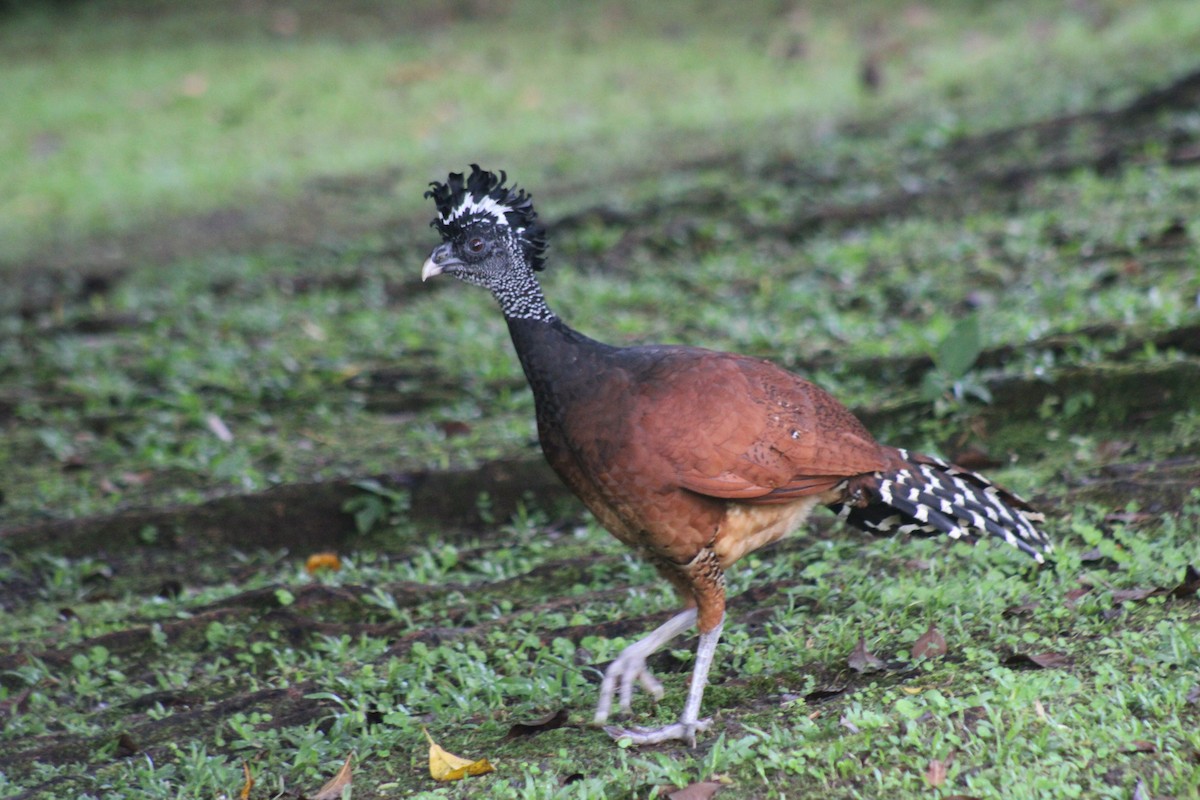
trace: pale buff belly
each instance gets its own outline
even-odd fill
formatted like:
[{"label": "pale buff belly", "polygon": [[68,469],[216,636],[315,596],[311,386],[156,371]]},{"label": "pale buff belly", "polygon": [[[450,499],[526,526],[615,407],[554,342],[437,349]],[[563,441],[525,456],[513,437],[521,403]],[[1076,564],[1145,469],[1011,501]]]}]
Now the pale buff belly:
[{"label": "pale buff belly", "polygon": [[754,505],[731,502],[715,540],[713,548],[720,560],[721,568],[726,569],[746,555],[779,539],[802,524],[814,507],[826,501],[820,495],[801,498],[791,503],[779,505]]}]

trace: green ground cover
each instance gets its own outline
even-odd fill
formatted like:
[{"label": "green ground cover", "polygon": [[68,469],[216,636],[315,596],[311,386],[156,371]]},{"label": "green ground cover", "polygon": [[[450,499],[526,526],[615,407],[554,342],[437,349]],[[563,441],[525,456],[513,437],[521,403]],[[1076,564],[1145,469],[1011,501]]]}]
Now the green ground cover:
[{"label": "green ground cover", "polygon": [[[254,4],[84,3],[8,13],[0,30],[0,274],[0,699],[0,797],[235,797],[251,771],[254,797],[309,797],[355,752],[354,797],[652,797],[697,781],[723,781],[720,797],[1197,797],[1200,792],[1200,614],[1192,568],[1200,564],[1200,229],[1200,10],[1193,2],[1111,2],[1045,8],[1042,3],[756,5],[598,4],[570,13],[544,3],[346,4],[336,13],[302,2],[282,11]],[[610,342],[674,341],[760,354],[808,374],[855,408],[882,440],[975,462],[1046,509],[1061,558],[1036,573],[1003,547],[865,538],[826,520],[753,557],[731,576],[735,598],[705,707],[718,721],[697,748],[620,749],[588,724],[599,667],[671,611],[669,592],[538,473],[531,404],[500,317],[484,293],[418,282],[419,264],[435,241],[424,184],[475,159],[531,188],[550,227],[549,301],[575,327]],[[451,752],[490,758],[497,772],[446,786],[427,777],[423,726]],[[665,719],[681,705],[693,642],[682,640],[655,663],[669,688],[663,704],[635,703],[640,722]],[[309,576],[303,558],[322,548],[341,552],[343,570]],[[945,654],[913,654],[930,628],[945,638]],[[551,714],[557,723],[515,734],[512,727]]]}]

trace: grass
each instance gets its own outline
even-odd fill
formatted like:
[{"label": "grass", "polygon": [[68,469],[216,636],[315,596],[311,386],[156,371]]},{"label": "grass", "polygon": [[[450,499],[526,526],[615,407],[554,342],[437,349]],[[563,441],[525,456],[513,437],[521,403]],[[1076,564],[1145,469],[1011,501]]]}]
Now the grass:
[{"label": "grass", "polygon": [[[531,598],[502,582],[526,575],[531,564],[569,564],[573,554],[621,558],[606,533],[592,526],[548,544],[543,519],[505,530],[504,541],[457,547],[431,540],[418,561],[369,554],[323,580],[325,586],[373,586],[379,599],[419,581],[427,597],[396,612],[382,602],[316,610],[321,621],[399,618],[411,630],[452,623],[474,633],[438,643],[415,642],[400,655],[384,636],[317,635],[304,647],[291,646],[259,618],[236,615],[201,626],[202,640],[189,646],[165,633],[171,620],[204,613],[254,586],[290,586],[292,599],[315,584],[289,564],[259,567],[252,584],[199,589],[177,605],[131,598],[95,605],[64,623],[58,607],[78,604],[95,562],[59,565],[78,574],[51,586],[23,614],[26,636],[52,631],[71,656],[65,670],[32,664],[21,671],[30,710],[5,735],[24,738],[55,732],[106,741],[143,716],[88,710],[96,702],[117,710],[147,695],[142,670],[154,663],[158,696],[168,699],[232,680],[224,692],[296,687],[331,707],[324,723],[280,728],[268,713],[235,710],[202,737],[169,743],[156,759],[116,759],[97,751],[93,789],[137,786],[144,796],[174,796],[175,787],[217,792],[240,786],[241,758],[249,758],[264,781],[274,774],[310,792],[350,749],[382,797],[411,786],[421,767],[420,726],[428,726],[451,751],[490,756],[500,768],[486,790],[498,797],[542,797],[567,777],[582,773],[563,796],[642,796],[647,787],[725,776],[742,796],[783,797],[804,790],[844,797],[925,794],[930,761],[949,761],[946,785],[969,795],[990,796],[1018,789],[1028,797],[1125,797],[1137,781],[1183,798],[1196,777],[1195,669],[1200,660],[1193,602],[1113,600],[1113,588],[1173,584],[1181,574],[1200,510],[1198,497],[1180,519],[1165,519],[1154,540],[1118,529],[1120,571],[1106,574],[1082,566],[1073,552],[1031,584],[999,547],[976,553],[931,542],[818,540],[755,556],[734,577],[734,590],[770,585],[785,596],[755,615],[740,607],[724,645],[710,708],[737,706],[737,715],[718,714],[722,731],[691,759],[674,752],[625,752],[580,727],[596,690],[579,664],[580,646],[598,663],[614,655],[625,639],[558,633],[658,609],[663,592],[634,590],[601,602],[587,596],[614,586],[612,567],[573,579],[579,606],[522,613]],[[502,744],[508,726],[561,704],[573,710],[571,726]],[[127,624],[130,612],[151,629],[151,646],[117,651],[92,643]],[[911,660],[906,650],[930,624],[942,631],[950,648],[945,658]],[[1066,669],[1028,670],[1005,665],[1009,653],[1068,652]],[[891,666],[859,677],[844,662],[860,636]],[[639,713],[662,719],[682,700],[683,682],[675,677],[658,711],[639,702]],[[652,575],[644,566],[615,564],[618,585],[645,583]],[[469,796],[480,789],[472,784],[433,790],[422,796]],[[1032,597],[1038,607],[1003,619],[998,611]],[[1071,600],[1081,575],[1091,575],[1093,592]],[[143,713],[151,719],[180,713],[160,704]],[[1081,529],[1100,521],[1080,514],[1073,524]],[[835,699],[805,701],[819,688]],[[72,774],[69,765],[41,776]],[[473,585],[470,595],[448,588]]]},{"label": "grass", "polygon": [[[1164,2],[1047,10],[1040,4],[949,4],[938,8],[816,4],[793,16],[764,7],[596,6],[569,13],[539,3],[387,6],[356,2],[327,17],[303,2],[282,18],[243,4],[189,9],[134,3],[14,13],[0,32],[4,106],[0,237],[14,290],[0,297],[0,461],[4,546],[0,553],[0,797],[232,797],[253,774],[252,796],[312,796],[354,752],[355,797],[648,797],[666,787],[719,779],[734,797],[1195,797],[1200,780],[1196,597],[1172,597],[1194,559],[1200,523],[1195,396],[1200,197],[1195,111],[1187,102],[1116,122],[1099,116],[1195,67],[1195,4]],[[860,538],[827,520],[743,562],[731,576],[731,618],[704,707],[718,719],[698,748],[622,749],[589,725],[598,668],[669,613],[673,600],[651,570],[552,493],[527,492],[511,520],[504,499],[456,489],[448,505],[477,511],[469,524],[421,509],[418,484],[385,476],[536,458],[531,402],[491,298],[451,283],[420,285],[415,271],[433,241],[423,183],[476,159],[533,189],[553,236],[545,287],[553,306],[579,329],[610,342],[675,341],[759,354],[808,373],[862,413],[882,440],[953,456],[982,452],[990,474],[1047,508],[1060,559],[1036,573],[1003,547]],[[241,495],[311,481],[360,486],[316,539],[239,506]],[[681,706],[694,642],[683,639],[654,663],[668,687],[663,703],[635,702],[638,723],[669,720]],[[428,779],[423,727],[451,752],[492,760],[496,773],[445,786]],[[220,221],[237,215],[280,233],[250,242],[228,237]],[[309,575],[303,558],[316,548],[339,550],[342,570]],[[945,656],[913,658],[914,644],[932,625],[947,641]],[[562,710],[565,726],[509,737],[511,727]],[[856,77],[867,56],[880,58],[883,87],[871,94]],[[196,218],[210,223],[178,248],[153,248]],[[849,662],[860,640],[884,667],[860,673]],[[966,317],[978,320],[980,340],[955,351]],[[205,502],[221,496],[235,513],[219,518]],[[146,525],[137,509],[178,509]]]}]

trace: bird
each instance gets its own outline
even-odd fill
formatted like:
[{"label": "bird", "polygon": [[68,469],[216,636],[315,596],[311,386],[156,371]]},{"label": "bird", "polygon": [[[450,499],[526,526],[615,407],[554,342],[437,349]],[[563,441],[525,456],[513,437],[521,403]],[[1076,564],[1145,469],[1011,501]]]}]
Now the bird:
[{"label": "bird", "polygon": [[[445,182],[432,181],[426,195],[437,206],[432,225],[443,239],[422,264],[422,281],[444,274],[489,290],[498,303],[533,397],[539,442],[547,463],[607,531],[646,558],[679,595],[683,608],[651,633],[624,648],[604,671],[593,721],[614,738],[639,746],[678,741],[695,748],[697,734],[711,729],[712,718],[700,718],[702,699],[726,617],[726,572],[735,562],[801,526],[814,507],[826,506],[851,525],[874,534],[940,535],[973,542],[984,537],[998,537],[1043,564],[1054,548],[1040,526],[1046,519],[1021,498],[973,472],[932,456],[879,444],[848,409],[822,388],[764,359],[681,345],[612,346],[578,333],[549,308],[536,274],[546,265],[547,229],[538,219],[530,193],[473,163],[469,174],[451,172]],[[700,635],[684,707],[676,722],[656,727],[607,725],[615,703],[627,715],[638,686],[659,700],[664,688],[647,666],[647,657],[695,625]]]}]

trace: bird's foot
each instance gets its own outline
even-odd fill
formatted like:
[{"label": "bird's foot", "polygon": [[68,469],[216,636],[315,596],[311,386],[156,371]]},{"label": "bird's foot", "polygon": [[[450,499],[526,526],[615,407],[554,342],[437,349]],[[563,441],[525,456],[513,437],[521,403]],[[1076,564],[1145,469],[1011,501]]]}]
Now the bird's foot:
[{"label": "bird's foot", "polygon": [[608,720],[614,694],[619,694],[619,710],[629,714],[635,685],[639,684],[657,700],[662,698],[664,691],[661,683],[649,670],[646,665],[645,656],[633,645],[621,653],[606,669],[602,683],[594,720],[596,724],[602,724]]},{"label": "bird's foot", "polygon": [[696,733],[708,730],[712,724],[711,717],[690,722],[682,720],[657,728],[635,727],[625,728],[618,726],[605,726],[604,730],[615,740],[629,739],[635,747],[675,740],[685,741],[691,749],[696,746]]}]

